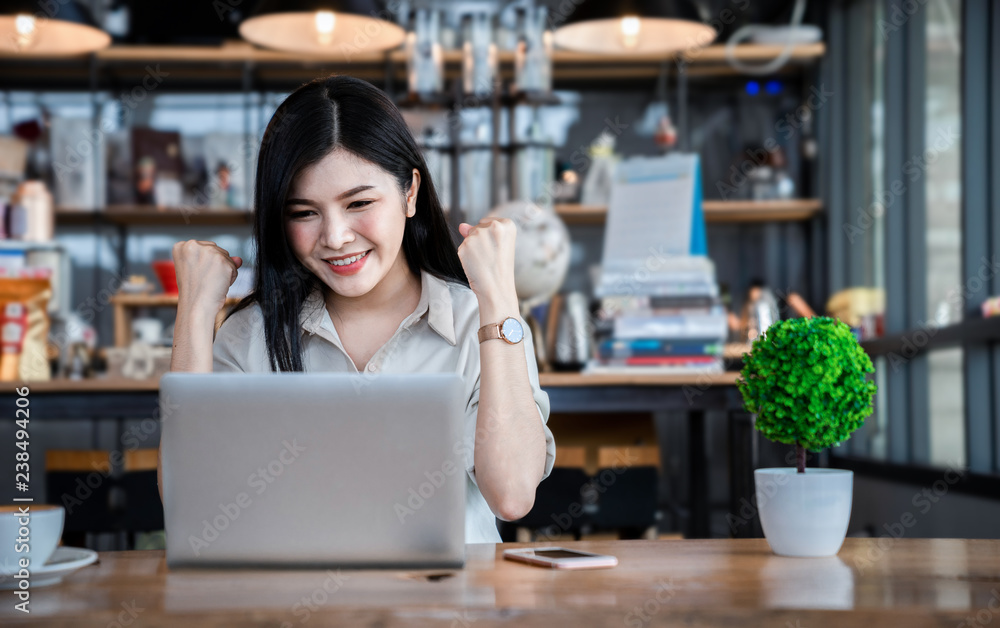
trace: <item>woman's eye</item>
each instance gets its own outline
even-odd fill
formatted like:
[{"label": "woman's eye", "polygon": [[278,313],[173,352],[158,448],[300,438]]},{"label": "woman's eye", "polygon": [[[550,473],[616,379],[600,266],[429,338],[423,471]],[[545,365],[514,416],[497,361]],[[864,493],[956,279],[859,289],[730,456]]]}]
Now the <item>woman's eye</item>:
[{"label": "woman's eye", "polygon": [[313,211],[309,210],[302,210],[300,211],[288,212],[288,217],[291,219],[297,219],[306,217],[314,213]]},{"label": "woman's eye", "polygon": [[363,209],[374,202],[370,200],[364,200],[362,201],[355,201],[348,205],[348,209]]}]

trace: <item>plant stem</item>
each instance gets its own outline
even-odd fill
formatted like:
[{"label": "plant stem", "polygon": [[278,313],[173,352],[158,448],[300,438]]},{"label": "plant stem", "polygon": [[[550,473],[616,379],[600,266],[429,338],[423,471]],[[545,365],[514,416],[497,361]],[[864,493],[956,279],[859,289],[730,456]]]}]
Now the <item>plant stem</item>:
[{"label": "plant stem", "polygon": [[803,474],[805,473],[806,459],[806,451],[800,444],[796,444],[797,473]]}]

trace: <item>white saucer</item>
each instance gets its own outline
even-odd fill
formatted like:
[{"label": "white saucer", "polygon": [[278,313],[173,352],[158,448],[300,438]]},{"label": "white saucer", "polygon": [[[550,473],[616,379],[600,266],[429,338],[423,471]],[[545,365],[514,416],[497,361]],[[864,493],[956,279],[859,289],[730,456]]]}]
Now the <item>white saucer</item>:
[{"label": "white saucer", "polygon": [[[88,549],[59,546],[53,553],[45,565],[39,568],[30,569],[30,587],[35,588],[55,584],[62,581],[64,577],[83,567],[95,563],[99,555],[94,551]],[[18,585],[18,579],[14,578],[14,573],[4,569],[0,574],[0,590],[7,590],[16,589]]]}]

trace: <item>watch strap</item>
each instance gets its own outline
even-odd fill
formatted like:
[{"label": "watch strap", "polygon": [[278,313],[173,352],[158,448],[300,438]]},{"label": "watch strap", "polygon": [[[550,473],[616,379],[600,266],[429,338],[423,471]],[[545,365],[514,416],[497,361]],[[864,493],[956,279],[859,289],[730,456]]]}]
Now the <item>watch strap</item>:
[{"label": "watch strap", "polygon": [[500,323],[491,323],[481,327],[478,331],[479,342],[481,343],[487,340],[496,339],[501,339],[500,327]]}]

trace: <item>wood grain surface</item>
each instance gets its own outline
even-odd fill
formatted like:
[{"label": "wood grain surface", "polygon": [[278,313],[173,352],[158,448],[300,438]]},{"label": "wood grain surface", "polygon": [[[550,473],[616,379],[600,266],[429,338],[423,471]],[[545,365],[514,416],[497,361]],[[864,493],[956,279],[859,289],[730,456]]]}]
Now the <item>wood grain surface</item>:
[{"label": "wood grain surface", "polygon": [[162,552],[101,553],[99,562],[70,576],[60,585],[32,590],[30,618],[14,610],[14,595],[4,595],[0,613],[1,625],[73,626],[106,625],[213,627],[230,626],[480,626],[771,626],[776,628],[960,626],[968,618],[982,626],[1000,625],[1000,540],[886,539],[848,539],[837,557],[817,559],[784,558],[772,554],[764,540],[727,540],[587,541],[562,545],[619,557],[619,566],[611,569],[561,572],[502,560],[501,550],[532,544],[468,545],[466,569],[454,571],[244,570],[167,570]]}]

